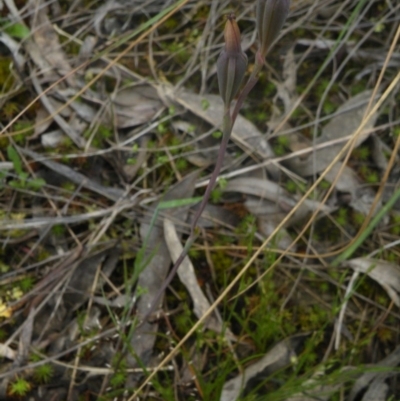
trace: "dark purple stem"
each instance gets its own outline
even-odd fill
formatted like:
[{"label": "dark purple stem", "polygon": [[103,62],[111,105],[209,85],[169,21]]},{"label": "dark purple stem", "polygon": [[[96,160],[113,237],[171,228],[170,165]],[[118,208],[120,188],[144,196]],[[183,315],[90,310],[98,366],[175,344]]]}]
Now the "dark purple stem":
[{"label": "dark purple stem", "polygon": [[200,218],[209,199],[212,191],[217,180],[221,169],[223,164],[225,154],[231,133],[233,124],[231,122],[230,112],[229,108],[225,107],[224,117],[223,124],[223,135],[218,154],[216,164],[207,186],[201,203],[194,217],[191,228],[191,233],[190,237],[194,235],[194,231],[199,219]]},{"label": "dark purple stem", "polygon": [[150,307],[143,318],[143,322],[151,315],[157,306],[164,292],[172,280],[181,264],[188,253],[190,248],[194,241],[196,236],[195,231],[198,221],[201,216],[210,197],[212,191],[217,180],[223,164],[225,154],[231,133],[233,124],[231,122],[230,110],[229,106],[225,106],[222,130],[223,131],[223,135],[218,154],[216,164],[212,173],[199,207],[194,216],[191,226],[191,231],[189,236],[182,251],[162,285],[158,291]]},{"label": "dark purple stem", "polygon": [[256,54],[255,64],[252,72],[246,84],[240,93],[237,101],[233,110],[231,120],[233,126],[236,120],[238,114],[247,96],[250,92],[257,82],[259,78],[258,77],[264,63],[264,59],[258,51]]}]

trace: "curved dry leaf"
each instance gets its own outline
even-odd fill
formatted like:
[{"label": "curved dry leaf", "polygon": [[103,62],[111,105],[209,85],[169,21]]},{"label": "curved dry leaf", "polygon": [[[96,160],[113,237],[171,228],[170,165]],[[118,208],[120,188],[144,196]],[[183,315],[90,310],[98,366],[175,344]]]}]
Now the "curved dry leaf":
[{"label": "curved dry leaf", "polygon": [[127,87],[120,90],[112,97],[112,107],[109,106],[106,112],[109,119],[115,121],[117,128],[126,128],[146,123],[153,119],[164,107],[164,106],[158,95],[157,90],[146,84]]},{"label": "curved dry leaf", "polygon": [[360,400],[363,395],[362,401],[380,401],[380,398],[373,399],[369,396],[374,394],[374,387],[377,390],[376,397],[380,397],[385,392],[386,388],[382,385],[385,380],[398,374],[398,370],[396,368],[400,363],[400,347],[397,347],[393,352],[373,366],[359,377],[354,384],[347,398],[348,401]]},{"label": "curved dry leaf", "polygon": [[86,143],[85,139],[80,135],[83,133],[76,130],[58,113],[58,109],[54,109],[53,105],[54,99],[50,100],[51,98],[45,94],[37,77],[33,75],[31,78],[34,87],[37,93],[41,95],[40,99],[43,105],[46,109],[50,115],[52,115],[54,120],[71,140],[80,148],[84,147]]},{"label": "curved dry leaf", "polygon": [[353,199],[356,195],[357,189],[361,187],[362,182],[357,175],[354,170],[349,167],[345,166],[340,162],[338,162],[329,170],[325,176],[325,178],[328,182],[333,183],[336,179],[341,169],[341,172],[339,177],[336,182],[335,187],[338,191],[349,193]]},{"label": "curved dry leaf", "polygon": [[379,382],[380,383],[376,382],[372,383],[364,395],[361,401],[385,401],[387,400],[387,396],[389,392],[389,386],[383,380]]},{"label": "curved dry leaf", "polygon": [[[208,203],[202,213],[197,223],[197,226],[203,228],[214,228],[221,225],[235,227],[240,223],[240,218],[235,214],[226,208],[220,205],[216,205]],[[190,225],[193,220],[195,213],[200,205],[197,205],[192,208],[192,212],[187,220]]]},{"label": "curved dry leaf", "polygon": [[275,203],[278,203],[283,200],[290,203],[289,197],[287,191],[274,182],[267,179],[254,178],[250,177],[241,177],[229,181],[224,189],[226,191],[232,191],[257,196],[263,199],[266,199]]},{"label": "curved dry leaf", "polygon": [[[204,315],[211,306],[204,294],[198,283],[193,266],[188,256],[187,255],[179,267],[177,273],[181,282],[185,286],[191,297],[193,302],[193,311],[199,319]],[[183,247],[179,239],[173,222],[169,219],[165,217],[164,222],[164,238],[167,244],[173,263],[175,263],[183,250]],[[221,324],[213,314],[205,322],[206,327],[221,334],[224,330],[222,323]],[[229,336],[230,340],[234,338],[233,334],[228,330],[225,330],[225,334]]]},{"label": "curved dry leaf", "polygon": [[5,358],[12,360],[14,360],[15,359],[17,355],[17,351],[13,349],[7,345],[0,343],[0,357]]},{"label": "curved dry leaf", "polygon": [[[287,191],[274,182],[267,179],[254,178],[250,177],[242,177],[229,181],[224,190],[238,192],[246,194],[247,198],[244,204],[247,210],[257,218],[258,229],[263,235],[267,237],[272,234],[280,223],[298,202],[298,198],[290,195]],[[328,206],[320,204],[320,202],[306,199],[298,208],[294,214],[285,225],[285,227],[290,227],[307,216],[318,208],[325,213],[332,211]],[[276,246],[281,249],[288,249],[291,245],[293,241],[284,227],[279,232],[276,238]],[[290,249],[294,250],[295,246]]]},{"label": "curved dry leaf", "polygon": [[246,388],[246,385],[253,379],[264,378],[279,370],[289,366],[296,357],[298,350],[301,348],[304,341],[308,336],[308,334],[302,334],[290,337],[278,343],[265,355],[259,360],[246,368],[243,372],[224,384],[220,398],[220,401],[234,401],[239,399],[242,395]]},{"label": "curved dry leaf", "polygon": [[309,380],[307,380],[301,385],[302,391],[297,394],[286,399],[285,401],[326,401],[330,400],[335,393],[341,388],[348,384],[348,381],[353,379],[353,374],[351,377],[350,375],[354,370],[354,368],[346,366],[341,369],[341,373],[346,373],[343,377],[343,381],[340,383],[326,384],[322,384],[320,382],[329,383],[329,377],[326,376],[326,369],[327,368],[323,367],[315,372]]},{"label": "curved dry leaf", "polygon": [[89,36],[86,36],[83,42],[79,51],[78,60],[78,64],[82,64],[88,61],[92,56],[94,52],[95,47],[98,41],[98,37],[91,35],[87,35]]},{"label": "curved dry leaf", "polygon": [[[187,255],[179,267],[177,273],[181,281],[189,292],[193,302],[193,307],[195,315],[200,319],[210,307],[210,304],[200,288],[195,274],[193,265]],[[164,222],[164,238],[167,244],[173,263],[178,259],[183,249],[183,248],[179,239],[173,222],[169,219],[165,217]]]},{"label": "curved dry leaf", "polygon": [[[348,205],[358,212],[364,215],[368,215],[370,213],[371,207],[375,200],[375,193],[372,188],[363,184],[361,180],[352,168],[345,166],[340,162],[338,162],[329,170],[325,176],[326,180],[331,183],[335,182],[335,188],[340,191],[350,195],[350,199]],[[378,211],[382,204],[380,199],[374,211],[375,214]]]},{"label": "curved dry leaf", "polygon": [[[378,135],[372,134],[371,137],[373,145],[372,144],[371,156],[375,166],[381,171],[385,171],[388,165],[388,161],[387,154],[390,154],[392,150],[390,146],[383,141]],[[396,156],[396,160],[398,163],[399,158]]]},{"label": "curved dry leaf", "polygon": [[[31,140],[35,138],[46,131],[50,126],[53,122],[51,118],[48,118],[50,115],[46,108],[44,108],[42,104],[37,109],[36,113],[35,122],[34,134],[32,135]],[[51,101],[51,98],[49,98],[49,101]]]},{"label": "curved dry leaf", "polygon": [[[274,106],[273,119],[274,120],[273,125],[280,124],[282,120],[281,114],[278,110],[277,104],[279,99],[281,100],[284,106],[284,114],[287,115],[290,113],[297,100],[298,96],[296,91],[297,81],[297,63],[296,65],[294,50],[295,46],[292,46],[288,51],[284,59],[282,76],[283,74],[284,81],[280,82],[272,79],[271,80],[275,85],[277,89],[277,92],[274,97],[273,102]],[[271,128],[270,122],[267,123]]]},{"label": "curved dry leaf", "polygon": [[[145,6],[145,12],[147,16],[155,12],[159,12],[161,4],[157,5],[155,9],[153,7],[153,1],[142,3],[141,1],[121,0],[109,0],[95,10],[93,19],[93,23],[97,36],[108,38],[118,35],[129,27],[129,23],[138,10],[143,11]],[[162,6],[167,6],[164,2]]]},{"label": "curved dry leaf", "polygon": [[[242,177],[229,181],[224,190],[227,191],[233,191],[256,196],[262,199],[267,200],[277,205],[280,209],[280,211],[287,214],[292,208],[296,206],[298,202],[298,196],[292,196],[284,189],[274,182],[267,179],[263,179],[247,177]],[[322,205],[320,202],[306,199],[298,208],[286,226],[290,226],[318,208],[321,212],[329,213],[332,209],[326,205]],[[274,210],[273,213],[277,213]]]},{"label": "curved dry leaf", "polygon": [[[256,217],[258,230],[265,237],[269,237],[276,229],[276,228],[285,217],[287,213],[282,211],[282,210],[277,203],[250,195],[247,195],[244,205],[250,214]],[[290,250],[295,252],[296,246],[292,245],[293,241],[287,230],[285,228],[281,228],[274,239],[274,245],[278,248],[284,250],[290,249]]]},{"label": "curved dry leaf", "polygon": [[[294,244],[293,245],[293,240],[288,232],[285,228],[281,228],[274,238],[273,243],[273,247],[277,247],[278,249],[285,250],[289,250],[294,253],[298,247]],[[264,217],[256,216],[257,220],[257,225],[260,232],[266,238],[272,235],[279,223],[282,219],[279,219],[279,222],[273,221],[272,221],[271,217]],[[250,208],[246,206],[251,214],[252,213]]]},{"label": "curved dry leaf", "polygon": [[41,143],[44,148],[51,148],[55,149],[62,144],[65,140],[65,135],[61,129],[59,129],[41,135]]},{"label": "curved dry leaf", "polygon": [[41,163],[51,170],[65,177],[78,185],[88,189],[112,200],[117,201],[125,196],[125,191],[119,188],[113,187],[107,187],[100,184],[90,179],[86,176],[82,174],[63,164],[55,162],[46,158],[45,160],[43,156],[33,151],[26,148],[17,147],[18,151],[25,155],[27,155],[36,161]]},{"label": "curved dry leaf", "polygon": [[400,307],[400,299],[399,295],[400,291],[400,269],[398,265],[393,263],[382,260],[369,258],[355,258],[345,262],[344,265],[352,268],[354,271],[366,274],[382,286],[396,305]]},{"label": "curved dry leaf", "polygon": [[[351,135],[357,130],[362,121],[368,106],[373,91],[368,90],[360,93],[349,100],[339,107],[333,118],[323,127],[321,136],[316,139],[315,143],[317,145]],[[342,149],[343,144],[332,144],[331,146],[320,149],[316,149],[314,153],[302,160],[296,158],[288,159],[286,164],[299,175],[306,177],[322,171],[327,167]],[[358,137],[355,146],[359,146],[369,135],[378,117],[376,112],[367,122],[362,132]]]},{"label": "curved dry leaf", "polygon": [[[167,89],[163,89],[167,97],[171,98],[171,100],[179,103],[185,108],[215,127],[220,127],[224,110],[223,102],[220,96],[208,94],[206,95],[199,95],[186,91],[182,91],[178,93]],[[239,114],[234,125],[231,138],[239,146],[255,154],[264,160],[270,159],[275,157],[273,150],[267,141],[255,125]],[[269,173],[276,179],[279,175],[279,168],[272,163],[265,167]]]},{"label": "curved dry leaf", "polygon": [[30,28],[33,33],[32,36],[33,40],[28,40],[26,44],[26,48],[34,62],[41,70],[44,75],[53,77],[51,71],[53,67],[60,75],[67,77],[67,81],[75,86],[74,83],[75,77],[68,74],[72,69],[60,43],[58,35],[54,29],[47,15],[48,11],[48,7],[42,4],[37,9],[35,4],[31,3],[27,3],[30,4],[32,18]]},{"label": "curved dry leaf", "polygon": [[97,283],[96,289],[100,289],[105,280],[104,277],[109,277],[116,266],[120,254],[120,250],[114,246],[89,256],[81,261],[80,262],[74,271],[72,275],[66,291],[64,294],[63,299],[69,311],[73,311],[80,307],[91,296],[91,292],[96,274],[99,269],[103,272],[102,277]]}]

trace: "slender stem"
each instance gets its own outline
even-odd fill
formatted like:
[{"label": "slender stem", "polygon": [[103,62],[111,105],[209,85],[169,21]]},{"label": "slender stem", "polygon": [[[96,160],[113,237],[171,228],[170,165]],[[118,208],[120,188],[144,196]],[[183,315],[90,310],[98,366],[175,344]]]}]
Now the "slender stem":
[{"label": "slender stem", "polygon": [[200,218],[209,199],[212,191],[217,180],[221,169],[223,164],[225,154],[231,133],[232,127],[229,107],[225,107],[222,130],[223,135],[220,147],[217,158],[216,164],[207,186],[201,203],[194,217],[191,228],[191,235],[193,235],[194,231],[199,219]]},{"label": "slender stem", "polygon": [[240,93],[237,101],[233,110],[232,115],[231,122],[233,127],[236,120],[238,114],[247,96],[257,82],[259,78],[259,74],[264,64],[264,59],[258,51],[256,54],[255,63],[251,74],[246,84]]},{"label": "slender stem", "polygon": [[172,280],[181,264],[188,253],[195,239],[196,235],[195,231],[198,221],[202,214],[209,199],[222,167],[226,150],[232,130],[232,120],[230,114],[230,108],[227,104],[225,108],[222,127],[223,136],[217,158],[216,164],[212,173],[201,203],[194,216],[191,226],[191,231],[189,236],[182,251],[162,285],[158,291],[150,307],[143,318],[143,322],[149,317],[156,307],[166,289]]}]

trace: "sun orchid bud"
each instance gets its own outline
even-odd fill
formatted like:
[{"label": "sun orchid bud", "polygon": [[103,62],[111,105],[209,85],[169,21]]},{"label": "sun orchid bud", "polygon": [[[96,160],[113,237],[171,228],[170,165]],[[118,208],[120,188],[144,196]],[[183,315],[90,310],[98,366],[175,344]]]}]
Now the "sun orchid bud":
[{"label": "sun orchid bud", "polygon": [[257,0],[256,17],[256,22],[260,45],[260,53],[263,58],[265,57],[271,45],[278,35],[286,19],[289,12],[290,0]]},{"label": "sun orchid bud", "polygon": [[221,52],[217,61],[217,72],[220,94],[226,106],[229,105],[237,93],[245,73],[247,65],[247,56],[242,50],[240,32],[234,14],[229,14],[224,30],[225,46]]}]

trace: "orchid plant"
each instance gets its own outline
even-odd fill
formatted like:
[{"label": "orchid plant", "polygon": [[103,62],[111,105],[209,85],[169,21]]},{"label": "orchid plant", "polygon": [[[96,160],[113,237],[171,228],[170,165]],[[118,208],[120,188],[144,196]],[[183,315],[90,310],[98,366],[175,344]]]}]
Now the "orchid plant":
[{"label": "orchid plant", "polygon": [[145,317],[151,314],[158,303],[163,293],[171,281],[188,252],[196,237],[196,227],[199,219],[202,214],[217,180],[222,166],[227,147],[237,115],[241,108],[245,99],[258,80],[260,71],[264,65],[265,58],[272,44],[276,39],[289,13],[290,0],[257,0],[256,9],[256,24],[259,48],[256,54],[255,63],[251,74],[247,82],[239,94],[235,105],[231,113],[231,105],[241,86],[247,67],[247,55],[242,51],[240,31],[234,13],[228,14],[224,32],[225,45],[221,52],[217,61],[217,71],[219,91],[224,103],[224,112],[222,124],[222,139],[215,167],[212,173],[201,203],[195,215],[191,225],[191,232],[181,253],[159,291],[152,306]]}]

